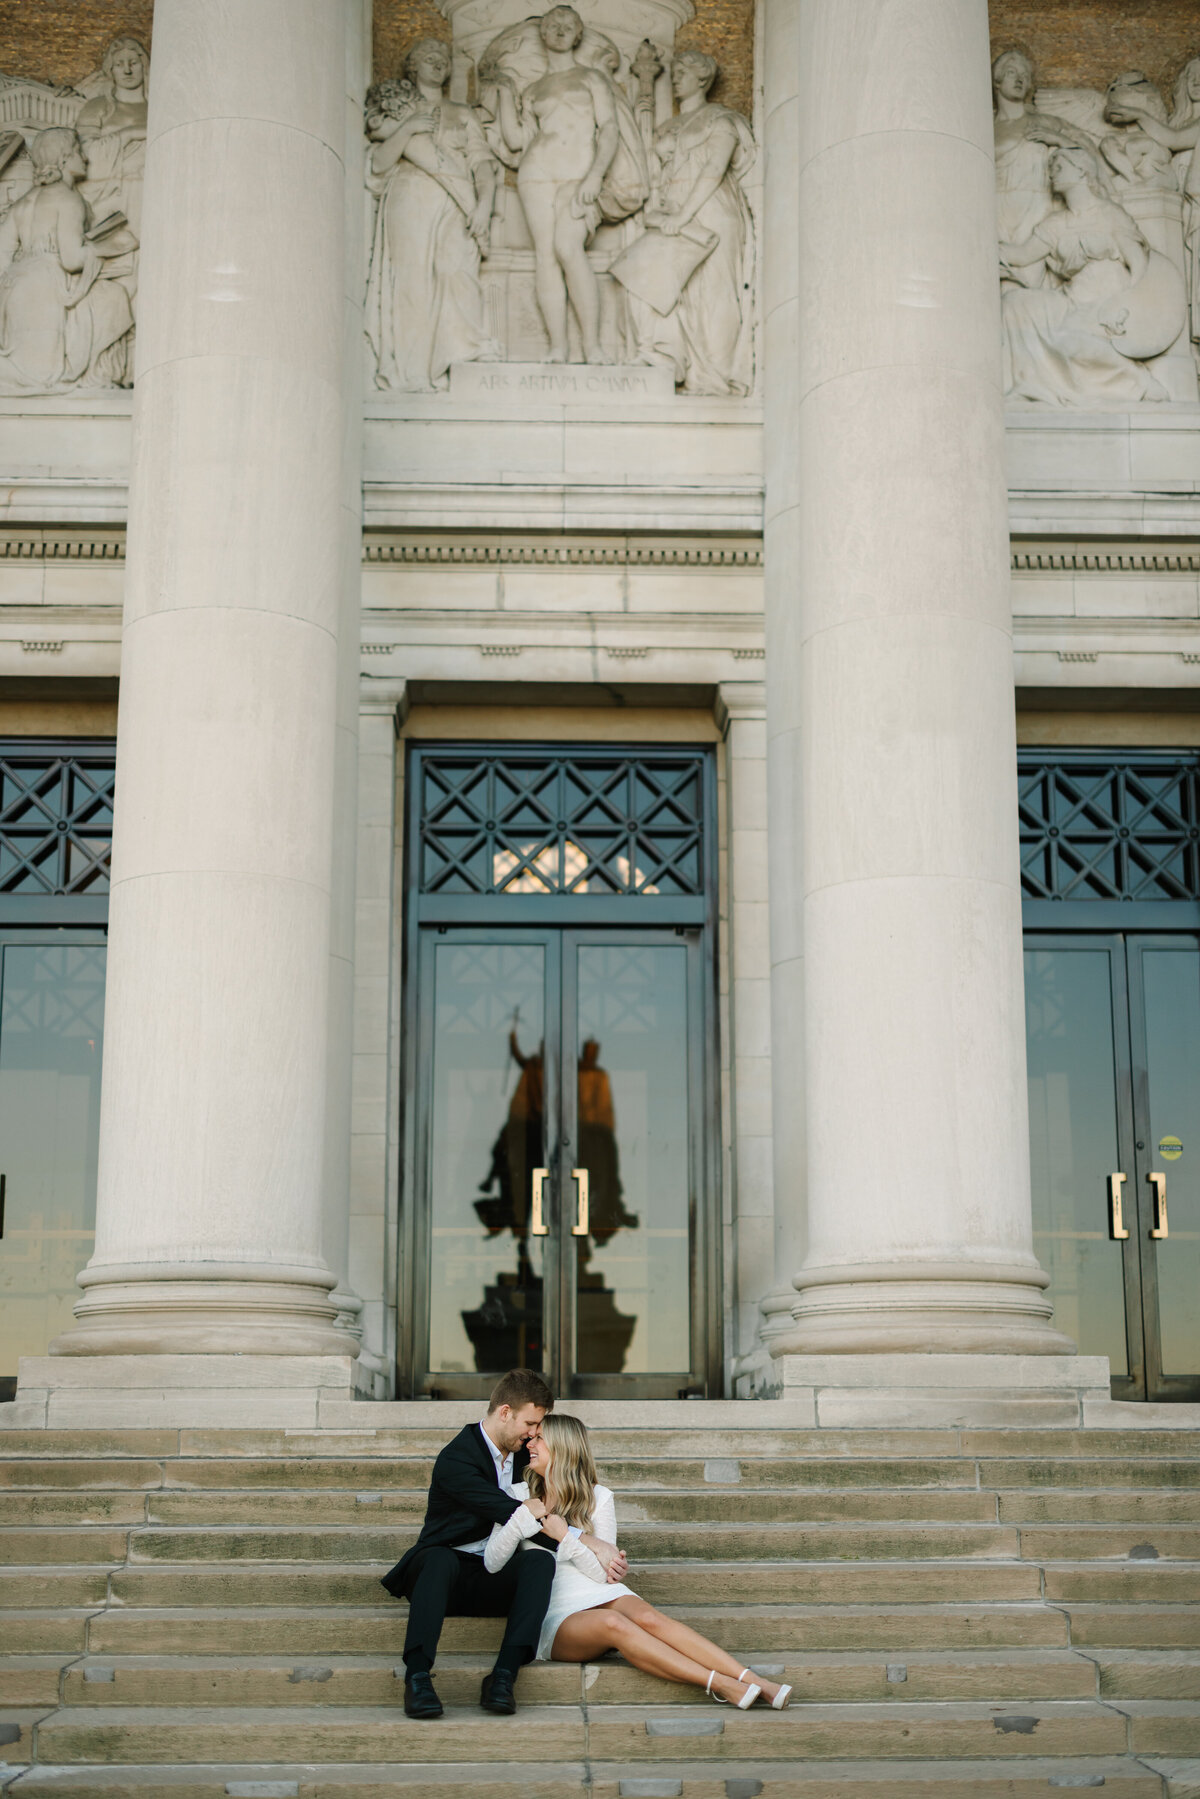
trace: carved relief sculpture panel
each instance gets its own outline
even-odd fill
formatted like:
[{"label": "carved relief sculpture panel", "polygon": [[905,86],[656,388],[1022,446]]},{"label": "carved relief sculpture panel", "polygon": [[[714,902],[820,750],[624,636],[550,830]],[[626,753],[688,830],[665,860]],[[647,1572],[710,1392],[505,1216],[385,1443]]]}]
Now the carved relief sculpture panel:
[{"label": "carved relief sculpture panel", "polygon": [[0,394],[36,395],[131,386],[149,57],[138,40],[123,35],[109,44],[99,69],[72,89],[20,80],[0,77],[0,386]]},{"label": "carved relief sculpture panel", "polygon": [[1187,62],[1176,83],[1171,111],[1156,86],[1138,69],[1119,72],[1105,89],[1036,89],[1032,63],[1020,50],[999,54],[993,66],[998,221],[1006,394],[1018,403],[1114,410],[1141,402],[1198,401],[1200,359],[1200,56]]},{"label": "carved relief sculpture panel", "polygon": [[[500,361],[521,366],[520,385],[535,393],[571,385],[554,367],[620,368],[608,383],[617,390],[741,397],[753,389],[754,224],[742,183],[755,158],[754,134],[743,116],[707,97],[719,70],[713,59],[693,49],[671,54],[676,25],[691,16],[690,0],[615,0],[603,31],[566,4],[526,17],[518,0],[441,0],[455,30],[453,48],[423,40],[408,50],[402,79],[381,82],[368,99],[369,185],[378,200],[366,305],[374,381],[385,392],[466,391],[471,364]],[[474,383],[511,391],[510,378],[473,376]]]}]

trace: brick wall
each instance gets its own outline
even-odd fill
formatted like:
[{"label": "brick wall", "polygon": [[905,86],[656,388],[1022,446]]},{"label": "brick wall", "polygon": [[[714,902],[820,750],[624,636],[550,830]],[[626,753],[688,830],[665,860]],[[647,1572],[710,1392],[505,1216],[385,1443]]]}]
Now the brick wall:
[{"label": "brick wall", "polygon": [[1200,53],[1200,0],[991,0],[989,12],[994,54],[1010,46],[1024,50],[1033,60],[1039,85],[1103,87],[1123,69],[1139,68],[1160,85],[1169,101],[1171,86],[1184,61]]},{"label": "brick wall", "polygon": [[23,76],[54,85],[70,85],[98,68],[106,45],[117,35],[130,35],[150,47],[153,0],[0,0],[0,66],[8,76]]}]

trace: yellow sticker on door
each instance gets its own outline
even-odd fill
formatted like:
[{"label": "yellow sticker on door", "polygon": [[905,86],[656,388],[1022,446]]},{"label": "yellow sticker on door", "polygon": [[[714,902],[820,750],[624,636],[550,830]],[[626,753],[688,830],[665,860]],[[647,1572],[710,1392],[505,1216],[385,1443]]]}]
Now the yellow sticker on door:
[{"label": "yellow sticker on door", "polygon": [[1163,1159],[1171,1161],[1179,1159],[1183,1152],[1183,1144],[1177,1136],[1167,1135],[1160,1138],[1158,1145],[1158,1152]]}]

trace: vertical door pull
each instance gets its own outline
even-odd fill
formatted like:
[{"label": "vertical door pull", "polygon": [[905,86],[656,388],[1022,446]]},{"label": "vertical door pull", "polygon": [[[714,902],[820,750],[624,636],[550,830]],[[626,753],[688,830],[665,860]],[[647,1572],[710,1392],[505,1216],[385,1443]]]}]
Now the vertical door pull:
[{"label": "vertical door pull", "polygon": [[542,1167],[532,1170],[532,1205],[531,1234],[535,1236],[546,1236],[549,1232],[549,1228],[544,1219],[543,1202],[544,1185],[549,1176],[549,1168]]},{"label": "vertical door pull", "polygon": [[1152,1239],[1160,1240],[1168,1238],[1168,1225],[1166,1183],[1166,1175],[1160,1172],[1150,1172],[1147,1177],[1153,1189],[1154,1199],[1154,1223],[1149,1233]]},{"label": "vertical door pull", "polygon": [[1113,1172],[1108,1177],[1110,1212],[1110,1239],[1116,1241],[1128,1239],[1130,1234],[1123,1222],[1122,1189],[1127,1177],[1123,1172]]},{"label": "vertical door pull", "polygon": [[5,1206],[6,1186],[6,1175],[0,1172],[0,1239],[3,1239],[4,1225]]},{"label": "vertical door pull", "polygon": [[585,1236],[589,1234],[590,1225],[589,1216],[589,1174],[587,1168],[573,1168],[571,1177],[577,1182],[577,1214],[576,1221],[572,1228],[572,1235]]}]

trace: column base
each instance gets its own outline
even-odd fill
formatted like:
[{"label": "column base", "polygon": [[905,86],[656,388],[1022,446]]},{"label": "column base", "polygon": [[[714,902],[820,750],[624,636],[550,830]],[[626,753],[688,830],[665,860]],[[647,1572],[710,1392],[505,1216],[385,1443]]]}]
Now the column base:
[{"label": "column base", "polygon": [[349,1355],[213,1354],[139,1354],[21,1357],[16,1401],[0,1408],[0,1448],[5,1429],[121,1430],[238,1429],[250,1428],[312,1430],[320,1428],[329,1407],[343,1414],[349,1402],[372,1398],[373,1382],[363,1383],[357,1361]]},{"label": "column base", "polygon": [[1052,1306],[1044,1291],[1048,1279],[1036,1265],[987,1267],[964,1262],[907,1269],[892,1265],[801,1270],[793,1279],[800,1296],[792,1305],[793,1326],[772,1333],[769,1345],[772,1356],[794,1354],[931,1353],[1072,1356],[1076,1344],[1052,1326]]},{"label": "column base", "polygon": [[75,1306],[76,1323],[50,1344],[50,1356],[195,1355],[324,1356],[357,1357],[359,1340],[339,1323],[337,1302],[330,1296],[335,1277],[323,1270],[298,1268],[276,1269],[203,1264],[155,1272],[133,1268],[86,1268],[79,1278],[85,1292]]},{"label": "column base", "polygon": [[1059,1355],[927,1354],[781,1355],[771,1364],[770,1377],[759,1390],[760,1397],[789,1401],[791,1409],[810,1409],[811,1425],[818,1429],[1077,1429],[1103,1416],[1111,1401],[1108,1358]]}]

